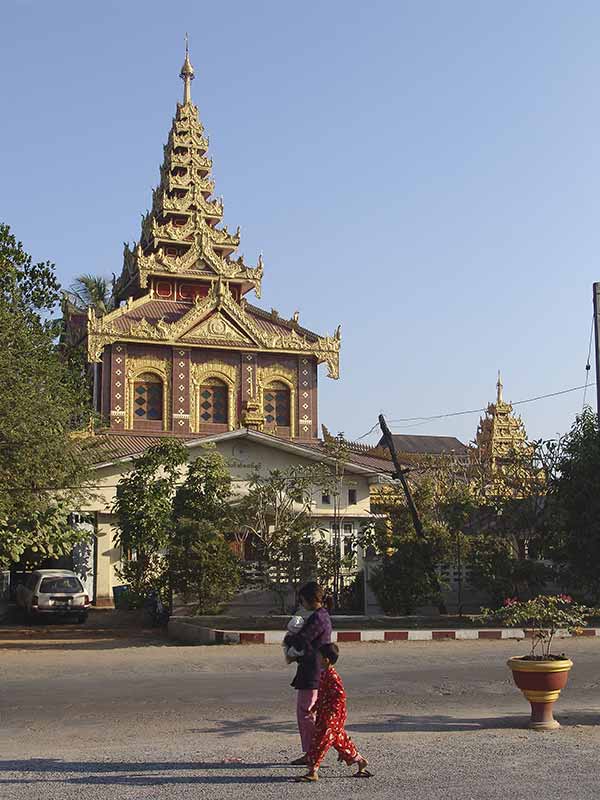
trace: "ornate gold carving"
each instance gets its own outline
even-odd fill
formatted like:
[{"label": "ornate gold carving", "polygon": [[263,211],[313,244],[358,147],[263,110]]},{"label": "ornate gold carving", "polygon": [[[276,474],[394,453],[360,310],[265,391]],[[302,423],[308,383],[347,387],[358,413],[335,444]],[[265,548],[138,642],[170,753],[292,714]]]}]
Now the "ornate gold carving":
[{"label": "ornate gold carving", "polygon": [[179,119],[177,116],[173,121],[173,129],[178,134],[183,134],[189,131],[191,131],[201,136],[203,134],[204,128],[198,117],[190,116],[184,119]]},{"label": "ornate gold carving", "polygon": [[169,213],[190,213],[205,202],[204,193],[213,193],[215,184],[213,179],[209,178],[199,181],[192,187],[187,188],[185,196],[171,196],[167,193],[166,189],[161,186],[153,190],[153,212],[162,216]]},{"label": "ornate gold carving", "polygon": [[177,243],[184,243],[192,234],[196,227],[195,217],[191,216],[183,226],[177,226],[170,221],[162,225],[158,223],[153,216],[151,226],[151,236],[155,242],[160,241],[165,241]]},{"label": "ornate gold carving", "polygon": [[250,398],[243,405],[241,422],[243,426],[249,429],[260,431],[263,431],[264,427],[264,417],[262,405],[258,400]]},{"label": "ornate gold carving", "polygon": [[185,341],[201,340],[208,341],[213,340],[244,344],[251,344],[251,340],[244,335],[226,320],[222,314],[217,313],[191,330],[181,338]]},{"label": "ornate gold carving", "polygon": [[212,277],[221,276],[234,280],[244,280],[252,285],[259,297],[264,268],[262,258],[259,258],[257,267],[248,267],[241,258],[232,261],[217,254],[212,244],[222,244],[233,250],[239,242],[239,235],[233,236],[226,231],[216,231],[204,223],[200,233],[195,235],[194,242],[182,241],[178,243],[188,245],[188,250],[180,256],[168,256],[161,246],[156,252],[145,255],[139,245],[132,255],[127,255],[129,275],[136,268],[140,274],[140,286],[146,286],[148,275],[170,273],[191,277],[198,277],[198,271],[210,268]]},{"label": "ornate gold carving", "polygon": [[167,143],[164,150],[168,153],[171,148],[183,147],[200,149],[204,152],[209,148],[209,140],[199,129],[188,126],[182,126],[180,122],[179,128],[174,125],[171,129]]},{"label": "ornate gold carving", "polygon": [[209,362],[202,364],[191,364],[191,384],[192,388],[191,397],[191,430],[198,433],[200,429],[200,386],[206,383],[210,378],[215,378],[223,382],[228,388],[228,430],[234,430],[237,425],[236,414],[239,379],[239,371],[235,366],[219,362]]},{"label": "ornate gold carving", "polygon": [[231,234],[225,225],[222,229],[205,225],[204,228],[209,235],[210,239],[216,244],[222,244],[235,247],[239,246],[240,242],[240,228],[238,227],[235,234]]},{"label": "ornate gold carving", "polygon": [[134,383],[142,373],[150,373],[158,376],[163,381],[163,430],[167,431],[169,427],[169,415],[171,391],[170,365],[168,361],[154,357],[136,357],[128,355],[126,363],[126,382],[127,380],[125,411],[126,424],[128,429],[134,429]]},{"label": "ornate gold carving", "polygon": [[[240,231],[230,234],[226,227],[218,229],[223,213],[222,199],[212,198],[214,182],[211,176],[212,161],[205,153],[209,143],[195,105],[187,94],[178,106],[165,148],[159,187],[154,191],[152,210],[143,217],[141,243],[131,248],[125,245],[123,272],[117,284],[117,296],[123,296],[128,286],[146,288],[150,276],[171,275],[207,280],[213,284],[208,298],[195,306],[176,323],[168,324],[163,319],[154,324],[146,320],[131,323],[125,332],[110,326],[120,311],[105,315],[102,322],[91,320],[89,326],[88,350],[91,360],[99,360],[106,345],[120,338],[137,341],[156,341],[175,344],[186,336],[207,336],[207,344],[214,340],[215,335],[226,336],[233,346],[243,343],[260,350],[306,354],[327,365],[329,377],[339,378],[340,329],[333,336],[317,337],[299,328],[297,315],[289,322],[276,322],[281,331],[273,332],[258,321],[244,300],[236,301],[222,280],[243,284],[244,292],[250,287],[260,296],[264,267],[261,255],[256,266],[247,265],[242,257],[234,259],[230,256],[240,245]],[[222,312],[219,332],[203,322],[213,311]],[[168,243],[177,244],[178,256],[167,255]],[[181,214],[185,219],[184,225],[174,225],[172,214]],[[191,333],[195,325],[199,329]]]},{"label": "ornate gold carving", "polygon": [[339,325],[333,336],[318,337],[316,341],[310,341],[306,336],[302,336],[294,328],[287,334],[282,333],[272,335],[268,342],[269,349],[284,351],[296,351],[312,353],[316,356],[318,363],[326,363],[328,367],[328,376],[333,379],[339,379],[339,354],[341,343],[341,331]]},{"label": "ornate gold carving", "polygon": [[[215,219],[221,221],[223,214],[223,203],[221,198],[209,199],[214,190],[214,182],[210,175],[213,161],[204,154],[210,144],[197,115],[197,107],[189,100],[178,106],[164,151],[160,185],[154,192],[152,211],[143,217],[141,240],[145,254],[138,249],[128,250],[124,257],[123,275],[118,282],[118,287],[122,288],[139,274],[139,286],[146,287],[149,274],[177,273],[182,274],[204,268],[207,263],[215,274],[250,284],[260,297],[260,287],[263,269],[261,260],[256,268],[246,265],[242,259],[230,261],[222,256],[238,248],[240,240],[239,229],[234,236],[225,229],[217,230],[214,224]],[[170,242],[191,248],[189,252],[177,257],[166,256],[159,244]],[[175,225],[168,216],[175,213],[185,215],[187,219],[184,225]],[[183,198],[172,193],[178,189],[187,191]],[[215,251],[215,245],[223,245],[224,254]],[[185,170],[183,175],[175,174],[181,167]]]},{"label": "ornate gold carving", "polygon": [[165,340],[169,338],[168,334],[163,327],[158,328],[158,322],[155,326],[146,319],[142,319],[142,320],[130,323],[129,328],[129,336],[133,338],[140,339]]},{"label": "ornate gold carving", "polygon": [[213,163],[211,158],[200,154],[194,151],[182,154],[178,154],[171,151],[165,154],[165,162],[170,170],[175,167],[182,166],[191,169],[201,170],[203,172],[209,172],[212,168]]},{"label": "ornate gold carving", "polygon": [[474,446],[471,451],[471,457],[487,466],[492,474],[502,470],[503,459],[511,458],[516,453],[526,454],[531,451],[531,445],[528,441],[526,431],[521,418],[513,414],[513,405],[503,400],[503,385],[499,372],[498,377],[496,402],[488,404],[485,416],[480,419],[476,434]]},{"label": "ornate gold carving", "polygon": [[[101,361],[103,347],[119,339],[126,339],[160,341],[175,344],[190,332],[197,325],[214,311],[224,310],[228,316],[243,332],[237,336],[246,335],[250,343],[261,349],[282,352],[296,352],[314,355],[319,363],[327,363],[329,377],[337,379],[339,375],[339,354],[341,341],[340,328],[332,335],[311,340],[305,335],[301,335],[294,327],[290,331],[270,334],[257,324],[245,306],[235,301],[225,281],[214,282],[208,295],[197,302],[176,323],[167,323],[162,319],[153,324],[144,319],[130,323],[128,334],[114,327],[114,320],[130,310],[123,307],[101,317],[90,315],[88,326],[88,356],[90,361]],[[131,308],[135,308],[149,301],[149,296],[133,301]],[[230,325],[230,337],[233,343],[235,328]],[[208,341],[215,341],[212,332]]]}]

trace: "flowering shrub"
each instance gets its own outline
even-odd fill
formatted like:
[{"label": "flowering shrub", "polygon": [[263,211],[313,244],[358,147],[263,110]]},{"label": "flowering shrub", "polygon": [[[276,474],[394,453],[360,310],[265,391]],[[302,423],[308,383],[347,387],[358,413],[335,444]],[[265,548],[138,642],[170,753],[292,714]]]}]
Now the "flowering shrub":
[{"label": "flowering shrub", "polygon": [[575,603],[569,595],[540,595],[528,601],[520,601],[515,598],[507,598],[502,607],[495,611],[483,608],[482,612],[486,621],[510,627],[524,627],[532,630],[532,645],[528,659],[545,660],[552,658],[550,651],[553,638],[559,629],[577,634],[584,627],[593,610]]}]

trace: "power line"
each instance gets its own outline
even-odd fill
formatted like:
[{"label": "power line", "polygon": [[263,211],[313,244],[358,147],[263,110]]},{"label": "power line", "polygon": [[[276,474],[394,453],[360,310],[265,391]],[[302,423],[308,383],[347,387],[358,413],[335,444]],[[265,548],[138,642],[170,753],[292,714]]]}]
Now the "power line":
[{"label": "power line", "polygon": [[371,434],[378,426],[379,428],[379,422],[376,422],[371,428],[371,429],[364,434],[358,437],[357,441],[359,441],[365,438]]},{"label": "power line", "polygon": [[[471,414],[485,412],[487,408],[479,408],[469,410],[456,412],[452,412],[429,416],[425,416],[391,419],[390,422],[393,423],[427,421]],[[512,406],[520,405],[566,394],[585,389],[586,384],[580,386],[574,387],[521,400],[512,402]]]},{"label": "power line", "polygon": [[[431,421],[486,412],[487,408],[482,407],[473,409],[455,412],[450,412],[428,416],[421,416],[390,419],[389,423],[395,425],[410,422],[416,424],[403,427],[416,427]],[[596,382],[590,383],[588,374],[588,379],[584,385],[573,387],[512,402],[512,406],[521,405],[563,395],[577,391],[585,390],[590,386],[595,386]],[[365,433],[360,436],[357,440],[363,439],[370,435],[379,425],[378,421]]]}]

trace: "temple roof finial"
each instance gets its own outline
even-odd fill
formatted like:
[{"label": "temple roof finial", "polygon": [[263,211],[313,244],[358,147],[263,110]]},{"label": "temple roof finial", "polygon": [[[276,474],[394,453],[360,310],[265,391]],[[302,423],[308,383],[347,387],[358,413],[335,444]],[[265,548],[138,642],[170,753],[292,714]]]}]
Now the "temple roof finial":
[{"label": "temple roof finial", "polygon": [[185,60],[180,73],[180,76],[184,82],[184,90],[183,101],[184,105],[191,102],[191,82],[194,78],[194,70],[189,58],[189,44],[188,35],[186,32],[185,39]]},{"label": "temple roof finial", "polygon": [[497,403],[499,404],[503,403],[503,385],[501,377],[501,373],[498,369],[497,390]]}]

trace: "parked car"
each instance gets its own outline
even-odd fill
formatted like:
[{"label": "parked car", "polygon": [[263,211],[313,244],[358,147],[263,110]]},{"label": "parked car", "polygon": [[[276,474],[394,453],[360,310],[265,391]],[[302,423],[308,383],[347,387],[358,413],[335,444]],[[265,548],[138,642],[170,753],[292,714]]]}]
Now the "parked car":
[{"label": "parked car", "polygon": [[63,615],[71,617],[82,623],[87,619],[90,601],[78,576],[71,571],[56,569],[39,569],[30,574],[25,583],[18,585],[16,592],[16,601],[18,608],[22,609],[29,619]]}]

